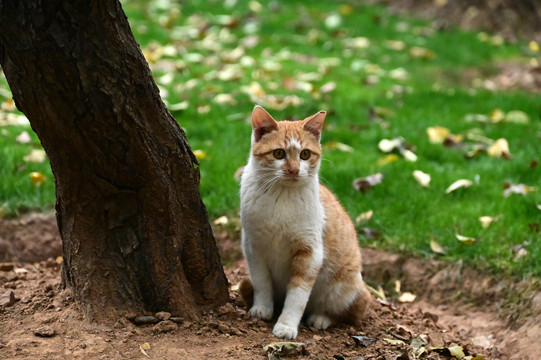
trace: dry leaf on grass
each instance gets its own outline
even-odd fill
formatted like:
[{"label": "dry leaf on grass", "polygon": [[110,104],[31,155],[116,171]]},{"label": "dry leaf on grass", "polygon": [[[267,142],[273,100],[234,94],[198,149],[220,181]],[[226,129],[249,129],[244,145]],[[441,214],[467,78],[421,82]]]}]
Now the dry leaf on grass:
[{"label": "dry leaf on grass", "polygon": [[508,141],[504,138],[499,138],[501,139],[496,140],[492,145],[487,148],[487,152],[489,156],[494,157],[501,157],[505,159],[510,159],[511,157]]},{"label": "dry leaf on grass", "polygon": [[27,144],[31,142],[31,138],[29,133],[27,131],[23,131],[16,137],[16,141],[21,144]]},{"label": "dry leaf on grass", "polygon": [[369,211],[362,213],[357,216],[355,220],[356,225],[358,225],[366,223],[371,219],[374,213],[372,210],[369,210]]},{"label": "dry leaf on grass", "polygon": [[47,180],[46,176],[39,172],[33,172],[29,174],[30,179],[32,183],[35,187],[38,187]]},{"label": "dry leaf on grass", "polygon": [[475,244],[476,242],[477,244],[478,239],[476,238],[464,236],[457,233],[455,233],[455,236],[458,241],[466,245],[470,246]]},{"label": "dry leaf on grass", "polygon": [[381,183],[383,179],[383,174],[381,173],[377,173],[363,178],[358,178],[353,181],[353,187],[357,190],[362,192],[365,193],[371,188]]},{"label": "dry leaf on grass", "polygon": [[440,126],[433,126],[435,127],[430,127],[426,129],[427,134],[430,142],[435,144],[442,143],[443,143],[445,139],[451,135],[451,134],[450,130],[444,127]]},{"label": "dry leaf on grass", "polygon": [[527,195],[528,193],[537,191],[537,187],[534,187],[528,186],[524,184],[511,184],[506,182],[505,184],[504,182],[504,191],[503,193],[504,197],[508,197],[512,194],[516,194]]},{"label": "dry leaf on grass", "polygon": [[457,189],[470,187],[474,183],[470,180],[466,179],[459,179],[453,183],[445,190],[445,194],[448,194],[453,192],[457,190]]},{"label": "dry leaf on grass", "polygon": [[443,255],[446,254],[446,250],[438,241],[433,238],[431,238],[430,243],[430,247],[433,252],[439,254]]},{"label": "dry leaf on grass", "polygon": [[423,187],[429,187],[431,179],[431,176],[428,174],[420,170],[414,170],[413,172],[413,176],[418,183],[420,185]]}]

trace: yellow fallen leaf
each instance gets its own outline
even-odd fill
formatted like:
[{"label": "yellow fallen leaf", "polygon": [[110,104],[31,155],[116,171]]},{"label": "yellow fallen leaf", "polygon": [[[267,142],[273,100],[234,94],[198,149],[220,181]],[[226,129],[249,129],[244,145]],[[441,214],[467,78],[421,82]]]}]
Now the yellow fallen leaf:
[{"label": "yellow fallen leaf", "polygon": [[418,184],[424,187],[429,187],[431,179],[431,176],[428,174],[420,170],[415,170],[413,171],[413,175],[414,179],[418,182]]},{"label": "yellow fallen leaf", "polygon": [[416,299],[416,295],[412,293],[408,292],[403,292],[398,299],[400,303],[410,303],[414,301]]},{"label": "yellow fallen leaf", "polygon": [[229,221],[228,217],[224,215],[220,217],[215,220],[214,220],[213,224],[216,225],[226,225],[230,222]]},{"label": "yellow fallen leaf", "polygon": [[396,280],[395,283],[395,292],[399,294],[401,291],[401,282],[400,280]]},{"label": "yellow fallen leaf", "polygon": [[412,151],[408,149],[405,149],[401,150],[401,153],[406,160],[410,162],[416,162],[417,160],[417,155]]},{"label": "yellow fallen leaf", "polygon": [[492,145],[488,147],[487,152],[489,156],[494,157],[502,157],[506,159],[510,159],[511,158],[511,154],[510,154],[508,141],[504,138],[499,138],[501,139],[496,140]]},{"label": "yellow fallen leaf", "polygon": [[457,240],[466,245],[468,245],[470,246],[475,244],[478,240],[478,239],[471,237],[464,236],[457,233],[456,232],[455,236]]},{"label": "yellow fallen leaf", "polygon": [[446,254],[446,250],[445,249],[438,241],[433,238],[431,238],[430,243],[430,247],[433,252],[439,254],[443,255]]},{"label": "yellow fallen leaf", "polygon": [[500,109],[496,109],[490,114],[490,118],[493,123],[497,123],[505,119],[505,113]]},{"label": "yellow fallen leaf", "polygon": [[385,341],[390,344],[393,345],[405,345],[405,342],[401,340],[390,339],[388,338],[384,338],[384,342]]},{"label": "yellow fallen leaf", "polygon": [[457,345],[457,346],[448,347],[448,349],[451,355],[456,358],[459,359],[461,359],[465,357],[465,355],[462,347]]},{"label": "yellow fallen leaf", "polygon": [[344,15],[350,15],[353,11],[353,9],[351,5],[347,4],[343,4],[339,6],[340,13]]},{"label": "yellow fallen leaf", "polygon": [[529,42],[529,49],[533,52],[539,52],[540,48],[539,44],[535,41],[533,40]]},{"label": "yellow fallen leaf", "polygon": [[492,217],[490,216],[481,216],[479,219],[483,228],[487,228],[494,222],[498,220],[501,216]]},{"label": "yellow fallen leaf", "polygon": [[6,111],[15,111],[16,109],[15,103],[13,99],[9,98],[8,98],[0,105],[0,109]]},{"label": "yellow fallen leaf", "polygon": [[150,344],[148,342],[144,342],[146,343],[141,344],[139,348],[140,348],[140,352],[147,357],[150,357],[146,351],[146,350],[150,350]]},{"label": "yellow fallen leaf", "polygon": [[61,265],[63,261],[63,257],[62,256],[58,256],[55,260],[55,262],[59,265]]},{"label": "yellow fallen leaf", "polygon": [[346,152],[352,152],[354,151],[353,147],[349,146],[349,145],[334,141],[332,141],[324,144],[323,145],[324,149],[335,149]]},{"label": "yellow fallen leaf", "polygon": [[193,150],[193,154],[195,155],[198,160],[203,160],[207,158],[207,155],[205,151],[203,150],[195,149],[197,150]]},{"label": "yellow fallen leaf", "polygon": [[32,184],[36,187],[40,186],[43,183],[47,180],[46,176],[39,172],[33,172],[29,174],[29,176],[32,182]]},{"label": "yellow fallen leaf", "polygon": [[415,58],[431,59],[435,58],[436,55],[432,50],[421,47],[412,47],[410,50],[410,55]]},{"label": "yellow fallen leaf", "polygon": [[427,135],[428,133],[429,141],[432,143],[443,143],[446,138],[451,134],[450,130],[444,127],[440,126],[433,126],[435,127],[430,127],[426,129]]},{"label": "yellow fallen leaf", "polygon": [[388,154],[378,159],[377,164],[378,167],[382,167],[395,162],[399,160],[399,156],[396,154]]},{"label": "yellow fallen leaf", "polygon": [[459,180],[458,180],[453,183],[446,189],[445,194],[448,194],[455,191],[460,188],[466,188],[472,185],[474,183],[470,180],[466,179],[461,179]]},{"label": "yellow fallen leaf", "polygon": [[25,162],[30,162],[39,163],[44,162],[46,158],[46,154],[44,150],[40,149],[32,149],[30,153],[23,158]]},{"label": "yellow fallen leaf", "polygon": [[372,217],[374,213],[372,210],[369,210],[369,211],[362,213],[357,216],[355,220],[355,223],[358,225],[368,222]]}]

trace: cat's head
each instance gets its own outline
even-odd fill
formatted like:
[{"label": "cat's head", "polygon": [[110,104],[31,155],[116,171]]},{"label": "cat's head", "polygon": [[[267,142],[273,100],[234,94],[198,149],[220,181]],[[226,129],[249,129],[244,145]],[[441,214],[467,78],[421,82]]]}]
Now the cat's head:
[{"label": "cat's head", "polygon": [[287,186],[297,186],[311,179],[317,178],[321,156],[320,136],[326,112],[321,111],[301,121],[275,121],[271,115],[260,106],[255,106],[252,115],[252,143],[251,154],[260,176],[266,177],[277,183]]}]

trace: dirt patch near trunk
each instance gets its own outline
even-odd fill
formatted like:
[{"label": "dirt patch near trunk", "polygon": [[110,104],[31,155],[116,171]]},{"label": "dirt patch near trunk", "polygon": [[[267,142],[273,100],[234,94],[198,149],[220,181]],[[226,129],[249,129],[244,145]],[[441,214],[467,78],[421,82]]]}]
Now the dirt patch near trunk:
[{"label": "dirt patch near trunk", "polygon": [[[215,311],[206,313],[198,323],[175,319],[165,320],[169,314],[159,314],[158,319],[151,317],[153,324],[137,325],[131,319],[119,318],[107,325],[90,323],[86,320],[68,290],[60,290],[60,266],[56,258],[60,253],[59,238],[53,216],[39,216],[40,220],[30,223],[20,220],[0,220],[0,240],[9,241],[10,249],[40,249],[49,259],[32,258],[30,263],[4,261],[0,266],[0,341],[0,358],[33,359],[95,358],[100,359],[143,358],[164,359],[262,359],[272,358],[262,346],[279,341],[271,335],[273,323],[258,321],[249,318],[236,290],[240,279],[247,274],[246,265],[240,258],[238,242],[223,231],[216,231],[216,237],[222,245],[222,254],[228,264],[226,272],[231,285],[231,301]],[[467,355],[483,354],[490,359],[538,359],[540,327],[535,321],[541,312],[541,296],[533,283],[514,283],[493,278],[477,271],[437,261],[411,258],[364,248],[365,276],[369,284],[375,288],[381,285],[386,289],[386,300],[375,300],[363,326],[358,328],[342,325],[322,332],[302,325],[296,342],[304,344],[286,354],[273,359],[450,359],[448,347],[461,346]],[[411,292],[418,297],[411,303],[399,303],[395,287],[397,279],[401,286],[400,292]],[[16,252],[0,253],[4,257],[21,255]],[[427,350],[419,357],[420,344]],[[443,349],[430,350],[431,346]]]}]

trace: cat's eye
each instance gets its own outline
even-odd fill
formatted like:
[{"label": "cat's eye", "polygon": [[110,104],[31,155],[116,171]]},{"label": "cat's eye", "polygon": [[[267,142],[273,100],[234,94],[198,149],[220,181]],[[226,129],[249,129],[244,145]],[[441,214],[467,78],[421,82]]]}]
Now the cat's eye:
[{"label": "cat's eye", "polygon": [[275,149],[273,152],[273,156],[277,159],[284,159],[286,154],[284,149]]},{"label": "cat's eye", "polygon": [[300,154],[300,158],[303,160],[307,160],[309,159],[311,155],[311,151],[306,149],[304,150],[302,150]]}]

